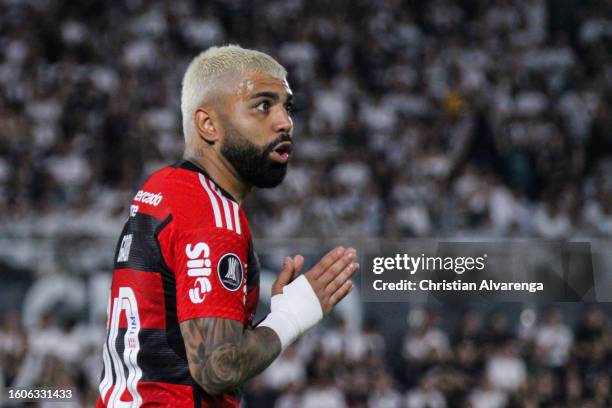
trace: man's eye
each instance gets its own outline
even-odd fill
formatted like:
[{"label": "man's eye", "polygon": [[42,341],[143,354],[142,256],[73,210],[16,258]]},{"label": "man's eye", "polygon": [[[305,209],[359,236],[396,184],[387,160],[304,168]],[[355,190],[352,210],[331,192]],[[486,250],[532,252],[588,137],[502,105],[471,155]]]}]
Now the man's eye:
[{"label": "man's eye", "polygon": [[258,110],[263,112],[267,112],[269,110],[270,106],[269,102],[265,101],[263,102],[262,102],[255,107]]},{"label": "man's eye", "polygon": [[286,104],[285,106],[286,112],[290,114],[294,112],[294,105],[292,104]]}]

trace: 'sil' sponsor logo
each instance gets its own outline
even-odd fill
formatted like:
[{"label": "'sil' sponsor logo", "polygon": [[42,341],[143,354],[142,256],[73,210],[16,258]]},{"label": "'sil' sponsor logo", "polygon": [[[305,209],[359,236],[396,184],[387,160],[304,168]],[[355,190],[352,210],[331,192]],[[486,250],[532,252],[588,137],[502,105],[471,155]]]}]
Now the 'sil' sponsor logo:
[{"label": "'sil' sponsor logo", "polygon": [[188,243],[185,248],[185,254],[189,259],[186,264],[188,276],[195,277],[194,287],[189,290],[189,297],[192,302],[198,304],[203,302],[206,296],[206,294],[212,290],[211,283],[209,279],[211,272],[210,248],[205,242],[199,242],[194,245]]}]

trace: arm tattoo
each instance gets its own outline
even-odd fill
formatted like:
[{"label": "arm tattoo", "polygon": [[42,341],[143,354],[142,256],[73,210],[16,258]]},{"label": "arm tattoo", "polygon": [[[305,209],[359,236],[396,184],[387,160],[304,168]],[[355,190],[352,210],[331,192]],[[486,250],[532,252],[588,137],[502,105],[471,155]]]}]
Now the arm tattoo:
[{"label": "arm tattoo", "polygon": [[243,324],[232,319],[216,318],[199,318],[185,321],[180,326],[186,349],[191,374],[195,380],[207,393],[214,395],[234,389],[242,385],[245,381],[263,371],[279,354],[281,350],[281,345],[277,335],[274,331],[266,327],[245,330]]}]

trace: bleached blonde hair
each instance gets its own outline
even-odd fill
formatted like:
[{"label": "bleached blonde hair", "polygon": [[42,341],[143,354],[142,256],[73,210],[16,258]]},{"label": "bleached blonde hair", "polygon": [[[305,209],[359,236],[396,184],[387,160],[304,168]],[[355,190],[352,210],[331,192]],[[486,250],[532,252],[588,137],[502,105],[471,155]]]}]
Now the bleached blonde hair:
[{"label": "bleached blonde hair", "polygon": [[196,131],[194,121],[195,111],[203,102],[213,88],[224,85],[218,80],[229,75],[239,75],[249,71],[264,73],[281,80],[286,79],[287,72],[283,66],[270,56],[262,52],[243,48],[237,45],[228,45],[219,47],[212,47],[201,53],[191,61],[183,77],[181,95],[181,108],[184,138],[187,142]]}]

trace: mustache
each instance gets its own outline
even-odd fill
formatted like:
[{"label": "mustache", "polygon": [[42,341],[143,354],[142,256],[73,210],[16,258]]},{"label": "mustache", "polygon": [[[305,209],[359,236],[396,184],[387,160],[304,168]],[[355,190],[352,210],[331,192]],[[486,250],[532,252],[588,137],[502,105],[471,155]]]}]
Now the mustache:
[{"label": "mustache", "polygon": [[272,152],[277,145],[283,142],[289,142],[293,143],[293,139],[291,135],[288,133],[282,133],[274,140],[264,147],[262,155],[267,155]]}]

